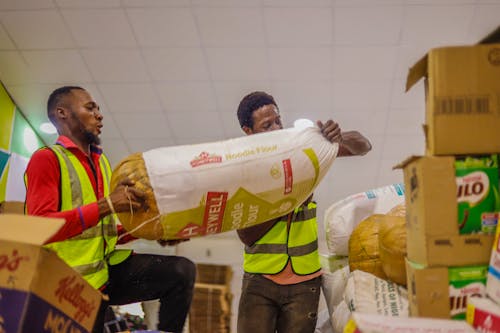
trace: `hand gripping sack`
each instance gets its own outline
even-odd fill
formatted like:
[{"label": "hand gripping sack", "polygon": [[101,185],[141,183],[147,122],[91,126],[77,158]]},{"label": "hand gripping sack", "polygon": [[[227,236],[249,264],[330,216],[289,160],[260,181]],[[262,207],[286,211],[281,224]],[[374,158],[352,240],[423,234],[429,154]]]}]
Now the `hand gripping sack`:
[{"label": "hand gripping sack", "polygon": [[330,167],[338,152],[338,144],[333,144],[323,137],[318,128],[301,129],[291,128],[211,143],[159,148],[142,153],[131,155],[120,162],[113,172],[111,184],[113,190],[124,177],[135,181],[136,187],[146,193],[148,210],[144,211],[119,213],[118,216],[125,229],[135,237],[150,239],[182,239],[249,227],[289,213],[297,206],[308,198]]}]

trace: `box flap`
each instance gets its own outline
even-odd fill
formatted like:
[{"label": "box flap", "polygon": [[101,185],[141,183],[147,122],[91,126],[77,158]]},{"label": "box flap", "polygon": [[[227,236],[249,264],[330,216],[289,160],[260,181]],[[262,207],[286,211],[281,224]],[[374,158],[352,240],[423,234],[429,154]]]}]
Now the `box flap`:
[{"label": "box flap", "polygon": [[482,39],[480,40],[478,44],[485,44],[500,43],[500,26],[499,26],[492,32]]},{"label": "box flap", "polygon": [[50,218],[34,216],[30,216],[10,214],[0,215],[0,240],[18,241],[19,242],[35,245],[41,245],[61,228],[64,223],[63,219]]},{"label": "box flap", "polygon": [[407,91],[423,77],[427,75],[427,64],[428,58],[427,54],[423,57],[416,63],[410,68],[407,76],[406,87],[405,91],[407,92]]},{"label": "box flap", "polygon": [[392,167],[393,171],[395,169],[404,169],[404,167],[412,162],[421,158],[423,156],[413,155],[412,155],[396,165]]}]

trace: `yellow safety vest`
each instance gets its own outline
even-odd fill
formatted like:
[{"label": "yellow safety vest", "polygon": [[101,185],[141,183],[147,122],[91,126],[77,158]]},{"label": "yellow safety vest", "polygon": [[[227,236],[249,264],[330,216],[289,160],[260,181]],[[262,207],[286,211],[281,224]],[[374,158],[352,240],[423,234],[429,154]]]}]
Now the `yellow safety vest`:
[{"label": "yellow safety vest", "polygon": [[[98,224],[85,230],[81,234],[63,241],[53,242],[44,246],[55,251],[61,259],[78,272],[95,288],[99,288],[108,281],[108,264],[118,264],[130,256],[131,250],[114,251],[117,240],[116,216],[109,215],[100,220]],[[64,211],[73,209],[83,205],[89,204],[97,201],[93,187],[86,171],[76,156],[63,146],[57,144],[50,147],[59,160],[61,175],[61,187],[60,210]],[[111,175],[111,167],[105,155],[101,154],[99,161],[99,166],[103,178],[104,192],[105,196],[109,195],[109,187]]]},{"label": "yellow safety vest", "polygon": [[286,216],[279,221],[261,238],[251,246],[246,246],[244,256],[244,270],[249,273],[268,274],[275,274],[281,272],[286,266],[289,259],[293,270],[297,275],[306,275],[314,273],[321,269],[318,251],[318,243],[316,217],[316,205],[313,201],[296,208],[292,214],[289,230],[287,227],[288,221]]}]

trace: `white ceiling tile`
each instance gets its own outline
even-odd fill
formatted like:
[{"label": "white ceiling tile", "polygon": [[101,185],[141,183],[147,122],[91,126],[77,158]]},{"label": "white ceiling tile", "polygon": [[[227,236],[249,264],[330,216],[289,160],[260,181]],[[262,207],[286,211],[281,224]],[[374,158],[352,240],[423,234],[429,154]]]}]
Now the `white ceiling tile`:
[{"label": "white ceiling tile", "polygon": [[402,32],[401,39],[404,44],[411,44],[425,47],[427,49],[440,46],[460,44],[465,43],[467,36],[467,28],[472,20],[474,11],[474,6],[453,6],[407,6],[405,15],[404,26]]},{"label": "white ceiling tile", "polygon": [[116,117],[115,116],[115,121],[121,133],[126,133],[128,139],[143,138],[163,138],[170,139],[171,137],[166,116],[162,113],[153,114],[147,113],[144,114],[140,113],[123,113]]},{"label": "white ceiling tile", "polygon": [[119,83],[107,84],[99,84],[100,91],[102,92],[104,99],[111,112],[118,117],[120,113],[125,113],[138,112],[136,113],[153,112],[157,113],[162,111],[159,99],[156,94],[154,86],[148,83],[137,83],[123,84]]},{"label": "white ceiling tile", "polygon": [[0,10],[17,10],[36,9],[55,8],[54,4],[52,0],[2,0],[0,3]]},{"label": "white ceiling tile", "polygon": [[[169,113],[167,117],[170,123],[175,124],[171,129],[174,137],[183,144],[190,143],[198,143],[218,141],[224,139],[225,136],[222,130],[220,115],[218,112],[202,112],[197,111],[193,112],[183,112]],[[198,140],[191,141],[193,138]]]},{"label": "white ceiling tile", "polygon": [[269,53],[271,72],[271,76],[273,80],[327,80],[331,79],[332,58],[330,48],[314,48],[270,48]]},{"label": "white ceiling tile", "polygon": [[365,6],[361,7],[337,7],[334,11],[334,43],[342,45],[396,45],[399,41],[401,29],[403,8],[400,6]]},{"label": "white ceiling tile", "polygon": [[333,92],[333,105],[334,111],[339,112],[354,110],[369,110],[378,109],[387,110],[390,104],[391,92],[392,87],[391,82],[393,81],[375,81],[371,82],[367,81],[368,82],[348,83],[334,83]]},{"label": "white ceiling tile", "polygon": [[139,50],[137,49],[127,49],[123,50],[119,49],[88,49],[82,50],[82,54],[91,72],[94,79],[101,82],[114,82],[118,83],[129,82],[142,82],[149,81],[147,70]]},{"label": "white ceiling tile", "polygon": [[123,137],[118,128],[114,119],[113,114],[109,113],[109,111],[101,106],[101,108],[103,116],[103,127],[101,137],[102,141],[104,141],[110,139],[122,139]]},{"label": "white ceiling tile", "polygon": [[130,7],[168,7],[172,6],[173,7],[190,6],[190,0],[121,0],[123,6]]},{"label": "white ceiling tile", "polygon": [[394,66],[395,66],[394,73],[394,78],[399,79],[406,79],[410,68],[426,54],[429,51],[423,47],[419,47],[412,44],[408,44],[402,45],[397,49],[397,57]]},{"label": "white ceiling tile", "polygon": [[500,1],[498,0],[491,1],[492,5],[486,5],[480,6],[474,11],[474,15],[471,23],[469,29],[468,35],[468,39],[474,42],[478,41],[487,35],[494,30],[499,27],[500,23],[499,21],[500,13]]},{"label": "white ceiling tile", "polygon": [[339,47],[335,48],[333,58],[333,75],[334,79],[343,82],[350,82],[363,81],[373,77],[381,80],[391,80],[394,75],[394,64],[396,60],[396,55],[397,49],[392,46],[381,47],[375,46],[369,46],[367,47]]},{"label": "white ceiling tile", "polygon": [[389,5],[397,5],[404,4],[406,0],[334,0],[335,2],[335,6],[361,7],[362,6],[371,6],[378,5],[376,6]]},{"label": "white ceiling tile", "polygon": [[131,23],[139,44],[142,46],[151,46],[158,47],[167,46],[171,47],[194,46],[200,45],[199,38],[193,15],[188,8],[133,8],[127,10]]},{"label": "white ceiling tile", "polygon": [[241,81],[260,81],[269,79],[269,67],[265,48],[208,48],[206,51],[211,76],[213,80],[228,81],[226,80]]},{"label": "white ceiling tile", "polygon": [[248,94],[255,91],[269,91],[271,86],[269,82],[261,81],[249,81],[229,82],[225,82],[215,81],[214,85],[218,108],[222,110],[226,110],[227,109],[235,111],[243,97]]},{"label": "white ceiling tile", "polygon": [[107,140],[102,140],[102,144],[104,153],[108,158],[112,167],[112,168],[116,167],[119,162],[126,157],[131,153],[125,143],[122,139],[105,139]]},{"label": "white ceiling tile", "polygon": [[406,83],[406,79],[401,79],[393,81],[393,87],[391,101],[391,108],[412,108],[421,110],[425,110],[425,101],[424,80],[422,80],[411,88],[409,91],[405,92]]},{"label": "white ceiling tile", "polygon": [[313,111],[320,111],[331,110],[332,103],[332,89],[331,82],[326,81],[322,82],[304,82],[300,81],[288,82],[278,82],[272,82],[271,87],[272,94],[275,98],[279,106],[280,110],[293,109],[306,113]]},{"label": "white ceiling tile", "polygon": [[423,131],[422,126],[425,122],[425,109],[417,109],[413,108],[409,109],[400,109],[392,108],[389,114],[386,132],[389,135],[413,135],[417,136],[420,135],[422,140],[426,140],[425,139]]},{"label": "white ceiling tile", "polygon": [[332,11],[321,8],[265,8],[265,20],[268,44],[271,46],[301,46],[305,45],[320,46],[327,46],[332,44],[333,40],[333,30]]},{"label": "white ceiling tile", "polygon": [[202,50],[198,48],[170,48],[166,49],[151,48],[144,50],[144,58],[154,81],[173,81],[177,80],[182,81],[209,81],[209,74]]},{"label": "white ceiling tile", "polygon": [[0,25],[0,50],[11,50],[15,49],[15,46],[3,27],[3,26]]},{"label": "white ceiling tile", "polygon": [[0,51],[0,80],[4,83],[8,85],[13,84],[23,84],[32,83],[37,80],[34,78],[28,64],[20,52],[14,51]]},{"label": "white ceiling tile", "polygon": [[75,50],[50,50],[46,51],[26,51],[22,53],[31,70],[32,75],[38,83],[65,83],[70,84],[74,82],[87,82],[92,81],[90,74],[80,54]]},{"label": "white ceiling tile", "polygon": [[[332,189],[332,198],[344,198],[352,194],[358,193],[374,187],[378,169],[378,163],[373,161],[367,161],[365,156],[357,157],[341,157],[336,159],[328,173],[332,173],[330,185]],[[332,200],[332,204],[337,200]]]},{"label": "white ceiling tile", "polygon": [[35,49],[66,48],[75,46],[60,14],[55,10],[40,10],[38,11],[18,11],[0,12],[0,19],[5,29],[14,41],[18,48],[23,49]]},{"label": "white ceiling tile", "polygon": [[332,5],[335,0],[262,0],[264,5],[270,7],[327,7]]},{"label": "white ceiling tile", "polygon": [[171,114],[184,110],[196,110],[201,112],[214,111],[216,107],[215,95],[210,84],[201,82],[180,82],[176,83],[165,83],[157,84],[157,92],[163,107]]},{"label": "white ceiling tile", "polygon": [[356,130],[368,137],[384,135],[388,115],[387,111],[376,111],[366,110],[363,112],[347,112],[339,110],[340,111],[334,111],[329,114],[324,114],[323,119],[328,119],[330,118],[337,122],[343,131]]},{"label": "white ceiling tile", "polygon": [[448,5],[467,4],[474,4],[478,1],[476,0],[405,0],[408,5]]},{"label": "white ceiling tile", "polygon": [[383,159],[389,159],[398,161],[402,161],[407,157],[411,155],[423,155],[425,152],[425,140],[423,135],[417,135],[410,134],[406,135],[386,135],[384,143],[384,148],[382,156]]},{"label": "white ceiling tile", "polygon": [[404,183],[403,173],[401,169],[393,169],[394,166],[403,160],[391,159],[382,159],[380,163],[379,173],[377,179],[376,187],[386,186],[390,184],[400,183]]},{"label": "white ceiling tile", "polygon": [[214,6],[218,7],[231,6],[233,7],[238,6],[248,7],[261,5],[262,0],[191,0],[191,3],[196,6],[205,7]]},{"label": "white ceiling tile", "polygon": [[[82,48],[93,47],[104,47],[108,48],[115,47],[131,47],[136,46],[135,39],[124,10],[122,9],[82,9],[72,10],[63,10],[62,14],[73,35],[77,45]],[[93,24],[88,24],[90,19]]]},{"label": "white ceiling tile", "polygon": [[134,138],[136,139],[131,139],[127,141],[129,147],[132,153],[139,152],[146,152],[146,151],[158,148],[172,146],[176,144],[172,138],[150,138],[146,139]]},{"label": "white ceiling tile", "polygon": [[195,13],[201,37],[202,45],[211,47],[216,46],[259,46],[265,44],[264,29],[263,19],[261,10],[256,8],[243,8],[239,7],[223,8],[217,8],[207,7],[205,8],[195,8]]},{"label": "white ceiling tile", "polygon": [[30,122],[35,129],[38,129],[40,124],[48,121],[46,107],[48,97],[53,90],[59,86],[53,85],[25,84],[21,85],[12,85],[7,87],[9,93],[12,97],[14,102],[21,111],[30,121]]},{"label": "white ceiling tile", "polygon": [[63,8],[113,8],[120,7],[120,0],[55,0],[58,7]]},{"label": "white ceiling tile", "polygon": [[220,118],[222,121],[222,127],[224,130],[225,135],[225,139],[237,138],[246,135],[242,130],[239,123],[236,112],[237,108],[235,107],[231,109],[225,109],[220,112]]}]

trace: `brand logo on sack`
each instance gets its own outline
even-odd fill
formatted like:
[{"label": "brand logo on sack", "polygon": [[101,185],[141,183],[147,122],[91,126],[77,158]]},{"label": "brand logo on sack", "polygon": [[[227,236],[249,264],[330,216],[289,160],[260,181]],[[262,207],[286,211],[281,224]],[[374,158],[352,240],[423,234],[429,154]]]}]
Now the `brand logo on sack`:
[{"label": "brand logo on sack", "polygon": [[59,281],[59,285],[55,292],[55,295],[58,299],[61,304],[64,300],[70,303],[76,310],[74,316],[75,320],[79,321],[84,319],[85,317],[89,318],[96,307],[93,301],[91,302],[87,301],[82,295],[82,291],[83,291],[85,287],[83,283],[79,283],[75,275],[63,278]]},{"label": "brand logo on sack", "polygon": [[222,226],[228,194],[227,192],[208,192],[206,202],[205,212],[203,220],[203,224],[205,228],[205,234],[212,234],[220,232]]},{"label": "brand logo on sack", "polygon": [[198,156],[193,159],[190,163],[193,168],[202,165],[214,163],[221,163],[222,161],[222,157],[218,155],[213,154],[211,155],[207,152],[201,152]]},{"label": "brand logo on sack", "polygon": [[488,54],[488,60],[491,64],[496,66],[500,65],[500,50],[499,48],[495,48],[491,50],[490,51]]},{"label": "brand logo on sack", "polygon": [[30,257],[24,256],[20,256],[17,250],[15,248],[12,252],[12,257],[7,254],[0,254],[0,270],[5,269],[11,272],[16,271],[23,260],[28,262],[29,258]]}]

